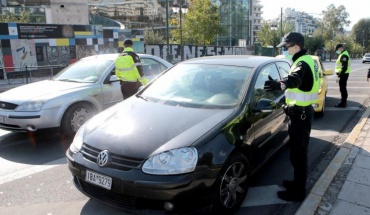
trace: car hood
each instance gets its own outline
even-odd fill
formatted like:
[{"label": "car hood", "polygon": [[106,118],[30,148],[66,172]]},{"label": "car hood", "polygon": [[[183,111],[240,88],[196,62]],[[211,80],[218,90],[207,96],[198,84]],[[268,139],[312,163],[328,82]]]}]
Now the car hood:
[{"label": "car hood", "polygon": [[89,122],[85,124],[83,142],[93,147],[103,150],[109,150],[110,152],[130,157],[144,159],[152,155],[168,150],[191,145],[232,113],[235,109],[224,109],[220,110],[210,109],[201,109],[181,107],[148,102],[134,96],[91,118]]},{"label": "car hood", "polygon": [[70,91],[77,90],[83,88],[87,88],[85,87],[92,84],[90,83],[81,83],[67,82],[59,81],[45,80],[37,82],[28,84],[11,89],[0,94],[0,100],[17,104],[20,104],[26,101],[32,100],[45,99],[49,99],[61,94],[64,94]]}]

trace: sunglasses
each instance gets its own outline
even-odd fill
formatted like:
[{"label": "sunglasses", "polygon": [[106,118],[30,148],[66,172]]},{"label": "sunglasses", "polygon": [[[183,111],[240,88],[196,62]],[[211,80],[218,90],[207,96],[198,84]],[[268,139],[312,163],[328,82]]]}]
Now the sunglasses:
[{"label": "sunglasses", "polygon": [[296,44],[291,44],[293,45],[287,45],[283,47],[282,46],[283,51],[287,51],[289,48],[294,46]]}]

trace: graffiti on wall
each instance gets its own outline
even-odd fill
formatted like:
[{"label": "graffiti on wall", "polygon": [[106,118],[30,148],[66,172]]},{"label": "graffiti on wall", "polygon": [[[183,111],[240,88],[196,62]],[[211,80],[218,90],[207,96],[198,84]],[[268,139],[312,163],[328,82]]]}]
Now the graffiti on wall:
[{"label": "graffiti on wall", "polygon": [[94,48],[94,46],[90,46],[76,45],[76,59],[78,60],[85,57],[93,55],[96,55],[97,53]]},{"label": "graffiti on wall", "polygon": [[47,61],[48,65],[68,65],[70,62],[71,57],[70,56],[70,48],[67,46],[54,46],[50,47],[47,47]]},{"label": "graffiti on wall", "polygon": [[[183,45],[184,55],[184,60],[194,58],[207,56],[222,55],[243,55],[252,54],[252,52],[244,47],[230,47],[208,46],[201,46],[187,45]],[[167,52],[172,53],[174,61],[181,61],[181,52],[180,45],[169,45],[170,49],[171,50],[167,50],[167,45],[161,44],[156,45],[145,45],[145,53],[148,54],[159,56],[164,59],[167,59]]]},{"label": "graffiti on wall", "polygon": [[35,43],[33,39],[29,40],[25,39],[17,39],[15,40],[11,40],[11,48],[13,55],[13,63],[15,71],[22,71],[26,70],[26,66],[30,70],[36,69],[32,67],[38,66],[37,65],[36,54]]}]

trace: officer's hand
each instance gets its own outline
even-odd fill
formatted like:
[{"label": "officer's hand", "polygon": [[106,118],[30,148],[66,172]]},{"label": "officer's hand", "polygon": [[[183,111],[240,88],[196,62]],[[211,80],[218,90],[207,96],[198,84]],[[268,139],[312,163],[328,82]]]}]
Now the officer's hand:
[{"label": "officer's hand", "polygon": [[265,81],[264,88],[265,90],[269,92],[272,91],[281,90],[281,87],[279,83],[275,80],[274,81],[270,75],[268,77],[269,80]]}]

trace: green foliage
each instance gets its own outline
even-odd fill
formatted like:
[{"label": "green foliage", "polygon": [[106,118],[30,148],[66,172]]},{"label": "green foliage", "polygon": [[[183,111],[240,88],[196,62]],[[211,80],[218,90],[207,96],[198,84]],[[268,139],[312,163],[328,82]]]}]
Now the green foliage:
[{"label": "green foliage", "polygon": [[364,47],[364,53],[370,52],[370,18],[363,18],[365,19],[361,19],[353,26],[351,34],[352,38],[353,38],[357,45],[361,47],[361,51],[358,53],[362,53],[362,47]]},{"label": "green foliage", "polygon": [[30,20],[30,13],[27,11],[26,10],[22,10],[20,16],[16,16],[12,13],[8,13],[2,14],[0,16],[0,22],[9,23],[7,22],[22,23],[28,23]]},{"label": "green foliage", "polygon": [[[210,0],[191,0],[189,8],[187,13],[182,15],[182,29],[183,43],[197,45],[210,45],[215,39],[217,35],[222,32],[222,29],[220,21],[221,20],[217,5],[212,4]],[[171,42],[175,43],[180,44],[181,37],[180,32],[180,25],[179,14],[177,14],[177,17],[170,20],[170,25],[179,27],[172,30],[171,33],[173,41]]]},{"label": "green foliage", "polygon": [[339,34],[343,34],[344,32],[344,27],[349,25],[351,22],[348,20],[349,16],[348,12],[346,12],[346,8],[342,5],[341,5],[337,8],[332,4],[331,4],[327,7],[327,11],[323,11],[323,19],[321,25],[323,27],[327,34],[328,39],[330,38],[330,34]]},{"label": "green foliage", "polygon": [[146,44],[159,44],[164,43],[164,39],[163,39],[164,37],[163,36],[158,33],[160,32],[155,32],[154,30],[150,29],[146,29],[144,32],[144,40]]}]

